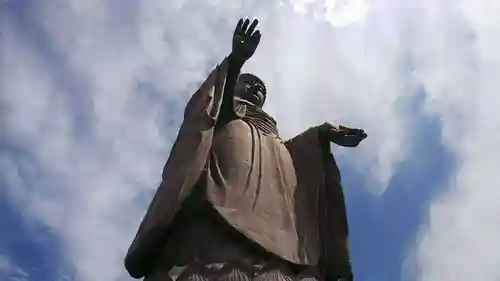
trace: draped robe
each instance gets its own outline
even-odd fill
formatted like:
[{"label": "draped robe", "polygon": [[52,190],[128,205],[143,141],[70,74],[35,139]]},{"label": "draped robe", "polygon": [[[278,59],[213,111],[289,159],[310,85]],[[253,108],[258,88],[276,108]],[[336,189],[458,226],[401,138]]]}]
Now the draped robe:
[{"label": "draped robe", "polygon": [[344,274],[343,270],[349,261],[347,218],[339,171],[330,150],[329,142],[320,138],[318,127],[313,127],[286,142],[274,134],[265,134],[250,122],[245,122],[245,106],[239,107],[238,114],[241,118],[234,119],[216,131],[221,106],[228,64],[227,59],[216,67],[186,105],[184,119],[163,171],[161,182],[125,258],[125,267],[133,278],[140,278],[148,275],[156,265],[161,252],[169,251],[169,234],[172,222],[185,201],[193,192],[194,186],[203,186],[207,199],[227,223],[266,250],[295,264],[316,266],[326,280],[332,280]]}]

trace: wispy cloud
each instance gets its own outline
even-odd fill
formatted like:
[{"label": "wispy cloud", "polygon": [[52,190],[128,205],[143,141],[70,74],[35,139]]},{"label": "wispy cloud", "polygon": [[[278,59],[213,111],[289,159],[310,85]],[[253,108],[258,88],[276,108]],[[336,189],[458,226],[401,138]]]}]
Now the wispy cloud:
[{"label": "wispy cloud", "polygon": [[429,211],[428,224],[422,227],[421,239],[417,245],[417,252],[421,280],[454,280],[461,279],[496,280],[500,279],[500,246],[495,242],[500,233],[498,221],[500,210],[494,198],[500,198],[500,182],[494,168],[500,165],[500,134],[496,128],[500,128],[500,117],[496,112],[500,104],[500,98],[497,94],[500,82],[496,77],[500,67],[500,54],[496,51],[500,46],[500,19],[496,16],[500,11],[500,4],[495,1],[475,1],[441,2],[423,1],[415,9],[419,16],[414,25],[420,26],[413,43],[417,66],[416,76],[424,83],[428,96],[427,102],[429,114],[440,116],[444,126],[442,140],[455,153],[458,160],[454,176],[450,178],[447,190],[436,198]]},{"label": "wispy cloud", "polygon": [[122,265],[123,256],[160,176],[160,172],[179,123],[184,103],[209,70],[229,52],[232,27],[240,15],[260,17],[263,39],[258,51],[245,70],[255,72],[267,82],[269,90],[269,111],[276,116],[282,131],[289,136],[309,126],[329,120],[365,128],[371,138],[355,151],[337,151],[366,175],[372,193],[383,194],[398,164],[407,157],[419,157],[408,153],[413,128],[412,117],[398,106],[400,99],[414,95],[419,88],[425,88],[428,114],[440,117],[443,123],[443,143],[455,153],[460,163],[450,183],[431,206],[428,223],[423,227],[415,248],[415,259],[421,281],[471,278],[490,281],[499,279],[496,263],[500,258],[493,239],[500,234],[493,221],[500,211],[491,200],[499,195],[493,170],[500,158],[498,146],[500,136],[495,130],[500,123],[494,112],[500,100],[495,94],[499,81],[494,76],[500,66],[497,50],[500,44],[498,4],[492,1],[464,0],[458,2],[358,1],[343,6],[342,1],[175,1],[74,1],[53,0],[50,4],[37,1],[12,1],[3,4],[0,16],[1,47],[0,54],[0,128],[2,141],[11,147],[0,160],[0,175],[7,183],[5,192],[24,214],[49,226],[63,242],[61,257],[74,265],[76,280],[115,280],[125,276]]},{"label": "wispy cloud", "polygon": [[25,271],[14,264],[11,263],[9,259],[5,256],[0,254],[0,276],[2,280],[11,281],[27,281],[29,277],[29,274],[25,272]]}]

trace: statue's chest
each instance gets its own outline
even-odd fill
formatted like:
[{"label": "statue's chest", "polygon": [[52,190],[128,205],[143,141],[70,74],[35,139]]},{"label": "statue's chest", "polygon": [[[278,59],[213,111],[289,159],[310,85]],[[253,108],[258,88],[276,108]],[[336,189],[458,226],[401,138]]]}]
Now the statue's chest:
[{"label": "statue's chest", "polygon": [[224,184],[220,187],[225,190],[225,195],[238,196],[250,196],[252,201],[267,204],[280,202],[286,205],[292,196],[297,183],[295,171],[291,157],[282,140],[275,136],[262,134],[256,127],[242,120],[233,120],[218,130],[214,138],[210,162],[212,167],[211,172],[212,176],[222,178]]},{"label": "statue's chest", "polygon": [[260,140],[259,139],[258,132],[243,120],[237,119],[228,123],[217,131],[214,137],[212,147],[212,151],[218,159],[220,164],[226,166],[248,166],[254,153],[258,148]]}]

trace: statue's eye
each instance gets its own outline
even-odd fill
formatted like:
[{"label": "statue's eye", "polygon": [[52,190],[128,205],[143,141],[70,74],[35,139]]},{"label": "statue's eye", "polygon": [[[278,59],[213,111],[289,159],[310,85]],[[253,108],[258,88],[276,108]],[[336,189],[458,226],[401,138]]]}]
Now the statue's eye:
[{"label": "statue's eye", "polygon": [[255,81],[248,81],[247,84],[248,85],[251,87],[252,87],[260,89],[262,88],[261,84]]},{"label": "statue's eye", "polygon": [[256,90],[262,92],[263,94],[264,90],[264,89],[262,85],[258,83],[254,83],[253,86]]}]

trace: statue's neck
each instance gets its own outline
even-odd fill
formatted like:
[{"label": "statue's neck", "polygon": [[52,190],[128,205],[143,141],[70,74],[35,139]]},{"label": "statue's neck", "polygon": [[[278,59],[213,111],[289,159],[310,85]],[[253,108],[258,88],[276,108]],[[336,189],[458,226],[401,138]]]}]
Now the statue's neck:
[{"label": "statue's neck", "polygon": [[247,104],[246,107],[244,120],[252,124],[264,134],[267,135],[274,135],[279,136],[277,125],[276,121],[268,114],[261,108],[256,106],[252,104]]}]

